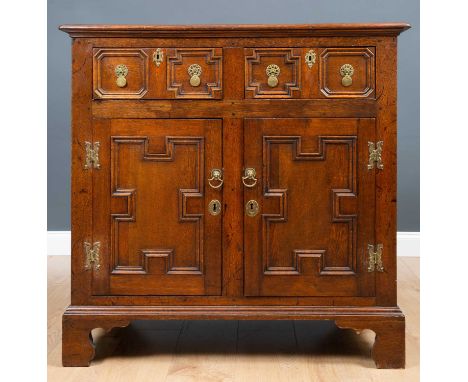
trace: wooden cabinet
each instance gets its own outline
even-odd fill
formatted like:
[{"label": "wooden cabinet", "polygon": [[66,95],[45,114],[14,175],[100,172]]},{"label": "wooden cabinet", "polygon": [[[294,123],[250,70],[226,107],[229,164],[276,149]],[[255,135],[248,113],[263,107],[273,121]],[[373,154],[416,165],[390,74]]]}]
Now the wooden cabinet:
[{"label": "wooden cabinet", "polygon": [[396,36],[410,26],[403,24],[329,24],[323,25],[196,26],[61,26],[72,38],[72,300],[63,317],[63,365],[68,366],[87,366],[95,354],[88,337],[92,329],[125,326],[136,319],[257,319],[334,320],[339,327],[377,332],[372,354],[379,368],[404,368],[405,321],[396,301]]}]

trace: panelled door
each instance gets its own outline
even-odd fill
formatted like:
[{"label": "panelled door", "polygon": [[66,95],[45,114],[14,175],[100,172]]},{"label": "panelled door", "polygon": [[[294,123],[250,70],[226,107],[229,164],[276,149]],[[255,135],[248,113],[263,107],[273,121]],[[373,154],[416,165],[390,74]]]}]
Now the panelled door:
[{"label": "panelled door", "polygon": [[100,267],[93,269],[92,287],[94,295],[219,295],[221,291],[221,280],[222,240],[221,236],[222,216],[219,212],[222,205],[222,189],[216,181],[212,183],[215,187],[208,186],[208,180],[213,169],[222,169],[222,120],[200,119],[100,119],[94,121],[93,137],[94,145],[99,144],[100,169],[93,169],[93,242],[99,242]]},{"label": "panelled door", "polygon": [[374,244],[375,194],[376,169],[368,169],[369,147],[367,142],[375,142],[375,119],[336,118],[318,119],[291,119],[244,119],[244,126],[244,232],[245,280],[244,291],[247,296],[373,296],[375,292],[375,275],[367,271],[367,260],[368,244]]}]

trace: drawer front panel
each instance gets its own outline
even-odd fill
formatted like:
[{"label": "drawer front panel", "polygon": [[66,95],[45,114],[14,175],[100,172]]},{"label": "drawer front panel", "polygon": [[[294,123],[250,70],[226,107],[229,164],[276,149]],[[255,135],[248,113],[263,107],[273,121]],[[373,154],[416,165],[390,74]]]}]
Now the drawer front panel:
[{"label": "drawer front panel", "polygon": [[143,49],[95,49],[94,53],[93,68],[94,98],[127,99],[136,99],[144,97],[148,90],[148,57],[146,53]]},{"label": "drawer front panel", "polygon": [[247,48],[244,50],[245,58],[245,98],[300,98],[301,80],[301,49],[291,48]]},{"label": "drawer front panel", "polygon": [[320,87],[321,91],[326,97],[349,98],[358,98],[375,97],[375,77],[374,48],[364,48],[326,48],[321,51],[320,60]]},{"label": "drawer front panel", "polygon": [[167,80],[167,89],[173,93],[174,98],[210,98],[217,99],[222,98],[222,49],[196,49],[192,48],[188,49],[167,49],[167,63],[168,67]]},{"label": "drawer front panel", "polygon": [[95,48],[93,62],[93,98],[100,99],[221,99],[223,86],[222,75],[223,48],[154,48]]}]

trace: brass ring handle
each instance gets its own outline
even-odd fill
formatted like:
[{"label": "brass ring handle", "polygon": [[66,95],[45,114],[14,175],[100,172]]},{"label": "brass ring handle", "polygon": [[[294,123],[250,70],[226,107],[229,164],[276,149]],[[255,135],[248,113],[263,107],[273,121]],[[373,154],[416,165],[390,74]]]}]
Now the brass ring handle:
[{"label": "brass ring handle", "polygon": [[[211,172],[211,178],[208,179],[208,182],[210,186],[214,189],[218,189],[222,187],[224,181],[222,178],[222,170],[220,169],[212,169]],[[216,185],[215,185],[211,182],[215,181],[220,182]]]},{"label": "brass ring handle", "polygon": [[[244,176],[242,177],[242,181],[245,186],[249,188],[250,188],[254,187],[257,183],[258,179],[256,177],[256,172],[254,168],[246,168],[244,172]],[[247,183],[246,180],[253,181],[253,183]]]},{"label": "brass ring handle", "polygon": [[116,85],[119,87],[125,87],[127,83],[126,77],[128,74],[128,70],[127,66],[123,65],[124,64],[120,64],[115,67],[115,74],[117,77],[116,81]]}]

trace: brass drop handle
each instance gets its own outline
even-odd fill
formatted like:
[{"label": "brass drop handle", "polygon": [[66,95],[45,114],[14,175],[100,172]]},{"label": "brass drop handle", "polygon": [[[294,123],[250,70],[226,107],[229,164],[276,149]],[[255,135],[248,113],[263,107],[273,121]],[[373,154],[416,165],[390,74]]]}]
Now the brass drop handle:
[{"label": "brass drop handle", "polygon": [[242,177],[242,181],[245,186],[249,188],[250,188],[254,187],[257,183],[258,179],[256,177],[256,172],[254,168],[246,168],[244,172],[244,176]]},{"label": "brass drop handle", "polygon": [[278,84],[278,77],[280,73],[280,69],[278,65],[274,64],[269,64],[266,69],[266,73],[268,77],[268,85],[271,87],[276,87]]},{"label": "brass drop handle", "polygon": [[352,76],[354,73],[354,69],[352,65],[350,64],[343,64],[340,69],[340,73],[342,77],[342,81],[341,81],[343,86],[348,87],[352,85]]},{"label": "brass drop handle", "polygon": [[[222,187],[224,181],[222,178],[222,170],[220,169],[212,169],[211,172],[211,176],[208,180],[209,185],[214,189],[218,189]],[[217,182],[217,184],[213,184],[212,182]]]},{"label": "brass drop handle", "polygon": [[128,69],[125,65],[121,64],[120,64],[115,67],[115,75],[117,76],[116,85],[119,87],[125,87],[127,83],[126,77],[128,74]]},{"label": "brass drop handle", "polygon": [[200,65],[196,64],[191,64],[188,69],[188,73],[190,77],[190,85],[194,87],[195,87],[199,86],[201,81],[200,78],[201,72],[202,74],[202,69]]}]

